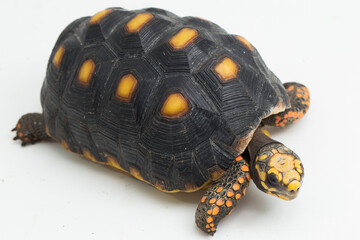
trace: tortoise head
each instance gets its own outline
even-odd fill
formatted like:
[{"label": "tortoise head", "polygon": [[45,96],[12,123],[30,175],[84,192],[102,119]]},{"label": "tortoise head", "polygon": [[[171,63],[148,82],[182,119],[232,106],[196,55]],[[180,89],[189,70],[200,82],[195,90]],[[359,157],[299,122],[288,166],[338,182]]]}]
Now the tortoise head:
[{"label": "tortoise head", "polygon": [[299,157],[291,150],[282,144],[270,138],[270,134],[262,129],[257,129],[255,132],[253,137],[247,148],[250,160],[251,176],[257,187],[262,191],[285,200],[289,200],[294,199],[297,195],[303,179],[303,167]]},{"label": "tortoise head", "polygon": [[298,156],[292,151],[280,143],[272,143],[262,147],[256,156],[253,162],[252,175],[254,182],[260,190],[271,195],[278,197],[285,200],[289,200],[294,199],[297,195],[303,179],[303,166]]}]

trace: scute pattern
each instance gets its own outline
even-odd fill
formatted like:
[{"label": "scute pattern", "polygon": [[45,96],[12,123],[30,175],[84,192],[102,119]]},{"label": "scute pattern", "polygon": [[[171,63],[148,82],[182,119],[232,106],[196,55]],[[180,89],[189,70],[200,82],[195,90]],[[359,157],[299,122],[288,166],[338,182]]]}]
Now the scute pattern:
[{"label": "scute pattern", "polygon": [[[239,153],[234,147],[239,140],[256,129],[262,119],[270,114],[272,110],[281,99],[287,105],[287,96],[280,82],[266,67],[255,49],[251,50],[233,35],[228,35],[226,31],[211,22],[198,18],[189,17],[181,18],[165,10],[153,8],[134,11],[128,11],[121,8],[113,8],[103,16],[90,24],[91,16],[76,20],[65,29],[57,40],[49,61],[47,73],[41,93],[41,99],[46,124],[52,137],[60,142],[64,142],[69,150],[81,154],[86,151],[87,155],[99,162],[118,167],[164,191],[195,191],[207,182],[215,179],[229,168]],[[189,103],[190,108],[186,114],[177,118],[168,119],[160,113],[165,100],[172,93],[180,93]],[[239,67],[235,78],[227,82],[221,80],[213,67],[227,56]],[[198,35],[182,48],[174,49],[168,41],[183,28],[195,29]],[[123,101],[116,96],[116,91],[122,77],[130,73],[136,80],[136,86],[128,99]],[[86,88],[76,83],[78,73],[82,63],[91,58],[96,67]],[[126,26],[130,20],[142,13],[150,13],[154,16],[136,31],[128,32]],[[53,59],[61,45],[65,50],[59,64],[54,64]]]}]

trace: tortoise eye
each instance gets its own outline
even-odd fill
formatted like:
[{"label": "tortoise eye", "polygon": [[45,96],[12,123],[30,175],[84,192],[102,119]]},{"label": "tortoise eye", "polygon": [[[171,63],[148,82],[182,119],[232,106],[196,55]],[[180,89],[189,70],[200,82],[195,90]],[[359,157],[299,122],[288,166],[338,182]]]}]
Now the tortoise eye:
[{"label": "tortoise eye", "polygon": [[271,186],[278,185],[279,183],[277,176],[275,174],[271,173],[268,177],[268,182]]}]

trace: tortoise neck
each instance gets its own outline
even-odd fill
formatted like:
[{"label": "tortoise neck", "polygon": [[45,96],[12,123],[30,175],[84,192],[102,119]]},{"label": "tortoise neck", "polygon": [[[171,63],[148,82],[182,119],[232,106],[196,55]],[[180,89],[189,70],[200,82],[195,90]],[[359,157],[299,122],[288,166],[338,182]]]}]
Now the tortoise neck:
[{"label": "tortoise neck", "polygon": [[249,153],[250,159],[250,164],[252,165],[253,162],[255,162],[255,158],[259,149],[260,149],[266,145],[273,143],[279,143],[279,142],[272,139],[266,135],[264,133],[261,128],[260,126],[255,132],[252,139],[248,145],[247,148]]}]

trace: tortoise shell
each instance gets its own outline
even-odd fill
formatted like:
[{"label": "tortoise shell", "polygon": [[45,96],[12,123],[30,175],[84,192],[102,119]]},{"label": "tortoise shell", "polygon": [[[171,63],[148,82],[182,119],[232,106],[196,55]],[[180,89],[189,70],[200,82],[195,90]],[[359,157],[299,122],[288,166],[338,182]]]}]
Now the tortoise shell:
[{"label": "tortoise shell", "polygon": [[253,133],[265,117],[284,110],[289,104],[285,89],[273,73],[266,67],[256,49],[242,37],[230,34],[212,22],[200,18],[188,17],[181,18],[167,11],[153,8],[131,11],[120,8],[111,8],[98,13],[92,17],[80,18],[69,25],[61,34],[56,43],[49,60],[46,77],[41,92],[41,98],[47,133],[62,144],[68,150],[82,155],[91,160],[126,172],[164,191],[195,191],[209,182],[217,179],[231,166],[236,156],[243,152],[251,138]]}]

